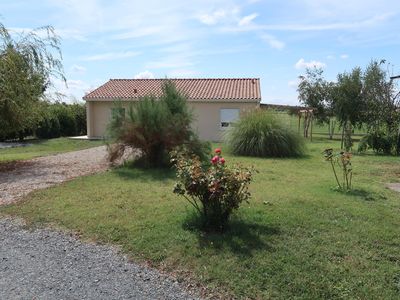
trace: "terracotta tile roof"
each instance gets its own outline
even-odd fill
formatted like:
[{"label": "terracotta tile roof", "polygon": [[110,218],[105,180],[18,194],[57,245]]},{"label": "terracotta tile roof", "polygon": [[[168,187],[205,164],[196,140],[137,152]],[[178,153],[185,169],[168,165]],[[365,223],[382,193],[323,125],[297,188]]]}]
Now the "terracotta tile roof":
[{"label": "terracotta tile roof", "polygon": [[[258,78],[224,78],[222,79],[171,79],[176,85],[177,89],[186,94],[190,100],[238,100],[257,101],[261,100],[260,81]],[[122,100],[139,98],[148,95],[160,96],[162,91],[162,82],[166,79],[111,79],[98,88],[87,94],[83,99],[88,100]]]}]

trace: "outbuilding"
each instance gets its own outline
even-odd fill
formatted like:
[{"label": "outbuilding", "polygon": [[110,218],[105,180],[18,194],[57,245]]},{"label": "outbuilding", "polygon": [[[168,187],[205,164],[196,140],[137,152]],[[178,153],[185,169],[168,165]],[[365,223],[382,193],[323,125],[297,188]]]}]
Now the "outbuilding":
[{"label": "outbuilding", "polygon": [[[220,141],[224,133],[232,124],[236,120],[247,111],[252,110],[259,107],[261,99],[260,82],[259,78],[221,78],[219,79],[168,79],[175,83],[177,89],[186,95],[188,99],[188,103],[193,110],[194,118],[193,127],[198,133],[202,140],[216,141]],[[110,79],[109,81],[86,95],[82,98],[86,101],[87,117],[87,132],[88,138],[100,138],[105,135],[107,126],[115,108],[115,102],[122,102],[122,108],[127,110],[130,104],[139,100],[144,96],[149,95],[160,96],[162,92],[162,86],[164,79]]]}]

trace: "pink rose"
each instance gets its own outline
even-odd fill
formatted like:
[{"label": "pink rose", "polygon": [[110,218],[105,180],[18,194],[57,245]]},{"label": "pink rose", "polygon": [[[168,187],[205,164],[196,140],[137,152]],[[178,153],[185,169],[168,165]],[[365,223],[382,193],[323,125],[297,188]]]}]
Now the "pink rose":
[{"label": "pink rose", "polygon": [[225,163],[225,160],[222,156],[219,161],[222,165],[223,164]]},{"label": "pink rose", "polygon": [[214,156],[211,160],[212,165],[213,164],[217,164],[219,160],[219,157],[218,156]]},{"label": "pink rose", "polygon": [[216,148],[215,151],[216,154],[221,154],[221,148]]}]

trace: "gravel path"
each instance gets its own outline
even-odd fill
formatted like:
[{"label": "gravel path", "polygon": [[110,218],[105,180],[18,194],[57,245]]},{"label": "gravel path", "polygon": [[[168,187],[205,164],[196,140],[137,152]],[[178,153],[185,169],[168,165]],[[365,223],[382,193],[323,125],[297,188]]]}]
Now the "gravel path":
[{"label": "gravel path", "polygon": [[91,174],[106,170],[109,166],[106,157],[106,146],[101,146],[88,149],[49,156],[41,157],[25,161],[13,163],[1,167],[0,172],[0,204],[7,204],[18,200],[33,190],[45,188],[57,184],[75,177]]},{"label": "gravel path", "polygon": [[156,270],[129,262],[114,249],[107,246],[101,246],[81,242],[71,235],[48,229],[38,229],[31,231],[24,229],[21,220],[0,219],[0,299],[140,299],[197,299],[193,294],[187,291],[175,280],[162,274]]}]

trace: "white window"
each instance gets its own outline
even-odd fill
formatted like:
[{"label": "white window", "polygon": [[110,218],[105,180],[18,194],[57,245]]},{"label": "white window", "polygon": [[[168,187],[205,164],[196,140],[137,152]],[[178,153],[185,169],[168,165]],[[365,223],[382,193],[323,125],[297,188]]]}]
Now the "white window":
[{"label": "white window", "polygon": [[239,114],[240,110],[238,109],[220,109],[220,125],[221,129],[225,129],[231,126],[231,124],[238,120],[239,118]]}]

